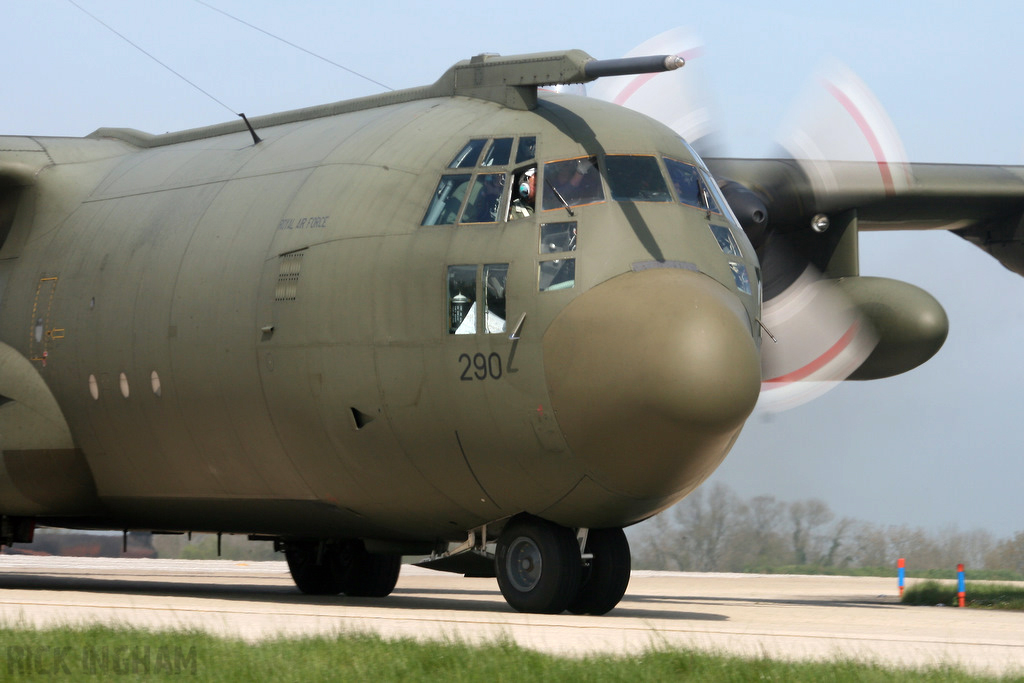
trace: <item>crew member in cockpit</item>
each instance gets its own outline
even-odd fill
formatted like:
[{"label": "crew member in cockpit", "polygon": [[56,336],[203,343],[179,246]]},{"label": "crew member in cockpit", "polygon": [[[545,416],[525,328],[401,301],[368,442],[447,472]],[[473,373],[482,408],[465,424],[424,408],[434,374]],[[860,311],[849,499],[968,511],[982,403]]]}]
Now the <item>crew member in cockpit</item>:
[{"label": "crew member in cockpit", "polygon": [[530,167],[517,177],[515,185],[515,197],[510,205],[509,220],[513,220],[528,217],[535,211],[536,178],[536,167]]},{"label": "crew member in cockpit", "polygon": [[496,173],[478,175],[476,197],[472,204],[466,209],[466,214],[463,218],[463,222],[496,222],[499,217],[498,210],[505,179],[504,174]]}]

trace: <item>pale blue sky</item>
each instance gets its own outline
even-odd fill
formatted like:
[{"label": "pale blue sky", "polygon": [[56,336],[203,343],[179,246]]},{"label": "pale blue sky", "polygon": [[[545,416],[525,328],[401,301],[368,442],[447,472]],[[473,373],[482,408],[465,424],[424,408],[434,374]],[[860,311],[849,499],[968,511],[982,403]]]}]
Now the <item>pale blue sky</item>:
[{"label": "pale blue sky", "polygon": [[[578,47],[601,59],[619,56],[653,35],[682,24],[701,34],[707,47],[701,65],[713,80],[726,152],[743,157],[768,154],[779,121],[816,66],[828,57],[842,60],[861,76],[889,112],[913,161],[1024,164],[1024,78],[1019,70],[1024,61],[1024,4],[935,2],[775,3],[767,10],[761,2],[419,3],[408,2],[352,3],[210,0],[214,5],[397,89],[432,82],[452,63],[480,52],[512,53]],[[715,476],[744,496],[769,493],[788,500],[818,496],[841,514],[882,523],[987,528],[1002,535],[1024,528],[1024,429],[1024,362],[1024,280],[955,236],[931,233],[868,235],[862,239],[862,273],[904,279],[931,291],[946,307],[952,328],[945,348],[927,365],[899,378],[842,387],[812,403],[780,415],[753,417],[732,455]],[[128,126],[155,133],[225,121],[232,115],[134,50],[63,0],[0,1],[5,30],[0,52],[6,64],[0,126],[2,134],[84,135],[101,126]],[[380,92],[380,88],[242,26],[191,0],[76,0],[235,110],[255,115]]]}]

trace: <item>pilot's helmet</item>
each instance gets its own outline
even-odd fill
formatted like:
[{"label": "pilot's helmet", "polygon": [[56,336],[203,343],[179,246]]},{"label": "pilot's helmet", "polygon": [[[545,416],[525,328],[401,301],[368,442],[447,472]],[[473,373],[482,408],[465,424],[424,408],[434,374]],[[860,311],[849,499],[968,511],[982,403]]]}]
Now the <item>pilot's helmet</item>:
[{"label": "pilot's helmet", "polygon": [[518,189],[519,195],[523,200],[528,200],[533,198],[535,187],[531,182],[533,180],[536,173],[536,168],[530,168],[522,174]]}]

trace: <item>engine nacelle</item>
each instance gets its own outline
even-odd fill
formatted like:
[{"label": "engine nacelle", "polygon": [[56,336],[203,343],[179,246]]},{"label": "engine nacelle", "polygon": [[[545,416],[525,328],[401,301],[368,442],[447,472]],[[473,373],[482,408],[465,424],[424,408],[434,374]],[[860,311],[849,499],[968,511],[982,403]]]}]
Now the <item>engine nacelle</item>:
[{"label": "engine nacelle", "polygon": [[835,283],[855,305],[874,328],[878,336],[878,343],[867,359],[848,379],[855,380],[877,379],[904,373],[924,363],[938,352],[947,337],[949,324],[947,315],[937,300],[924,290],[908,283],[887,278],[858,276],[838,279]]}]

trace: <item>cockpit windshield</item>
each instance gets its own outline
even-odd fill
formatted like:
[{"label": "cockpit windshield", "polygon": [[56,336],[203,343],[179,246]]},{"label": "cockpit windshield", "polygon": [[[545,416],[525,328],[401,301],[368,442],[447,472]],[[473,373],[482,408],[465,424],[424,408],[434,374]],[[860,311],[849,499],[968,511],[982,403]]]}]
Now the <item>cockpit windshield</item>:
[{"label": "cockpit windshield", "polygon": [[665,202],[672,201],[663,175],[654,156],[618,155],[607,155],[606,160],[606,173],[612,199],[616,201],[646,201]]},{"label": "cockpit windshield", "polygon": [[542,206],[543,210],[559,209],[604,201],[604,193],[600,178],[596,157],[578,157],[544,164],[544,189]]},{"label": "cockpit windshield", "polygon": [[451,160],[438,183],[423,220],[422,225],[494,224],[528,217],[534,213],[535,190],[540,190],[542,211],[566,209],[572,217],[574,207],[605,202],[607,192],[611,200],[619,202],[678,202],[732,220],[733,216],[716,183],[698,157],[686,161],[649,154],[608,154],[568,158],[539,164],[535,161],[537,136],[508,136],[470,139]]}]

